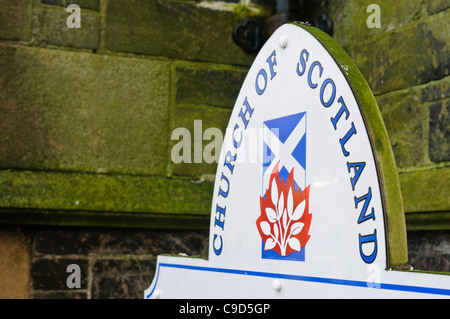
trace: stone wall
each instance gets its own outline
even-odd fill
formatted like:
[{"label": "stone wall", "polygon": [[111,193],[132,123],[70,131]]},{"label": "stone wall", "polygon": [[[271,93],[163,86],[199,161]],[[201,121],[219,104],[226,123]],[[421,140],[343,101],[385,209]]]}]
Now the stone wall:
[{"label": "stone wall", "polygon": [[[161,254],[185,254],[191,256],[207,256],[208,244],[208,231],[183,231],[145,230],[110,228],[60,228],[50,227],[11,226],[0,228],[0,273],[0,298],[67,299],[141,299],[154,277],[157,256]],[[70,288],[67,283],[72,271],[68,270],[68,265],[76,265],[80,267],[80,287]]]},{"label": "stone wall", "polygon": [[[32,241],[33,248],[31,273],[32,283],[30,289],[31,298],[46,298],[133,299],[142,299],[144,290],[148,288],[155,274],[156,262],[156,257],[161,254],[184,254],[205,256],[208,248],[207,231],[200,232],[188,231],[144,231],[113,229],[89,229],[71,228],[62,230],[58,229],[46,228],[33,232]],[[80,289],[69,289],[66,282],[69,275],[66,268],[72,264],[80,265],[81,285]]]},{"label": "stone wall", "polygon": [[[170,133],[179,126],[194,131],[194,120],[202,120],[202,131],[211,128],[225,129],[238,92],[255,55],[246,53],[233,42],[231,34],[234,27],[249,18],[262,22],[273,12],[273,0],[186,1],[169,0],[0,0],[0,224],[0,274],[0,297],[29,298],[140,298],[153,277],[156,255],[185,253],[206,256],[210,208],[216,163],[172,163],[170,155],[175,142]],[[334,37],[355,61],[375,94],[390,137],[399,172],[407,223],[411,263],[421,269],[448,271],[450,215],[450,197],[449,48],[450,5],[445,0],[321,1],[299,0],[298,20],[313,22],[322,13],[326,13],[334,23]],[[69,290],[65,284],[67,266],[72,263],[81,266],[81,289]],[[73,2],[81,6],[81,28],[68,28],[66,7]],[[368,28],[366,7],[372,3],[380,3],[381,28]]]},{"label": "stone wall", "polygon": [[[201,119],[203,131],[212,126],[224,130],[247,70],[255,55],[246,54],[234,44],[231,35],[234,26],[250,16],[268,15],[268,1],[216,3],[201,3],[197,1],[83,0],[0,0],[0,223],[0,248],[2,255],[0,263],[0,298],[140,298],[152,280],[157,255],[183,253],[206,256],[210,212],[215,164],[174,164],[170,158],[172,130],[177,127],[193,128],[194,120]],[[66,284],[68,264],[78,264],[81,269],[81,289],[69,290]],[[81,28],[68,28],[66,6],[73,3],[81,7]]]},{"label": "stone wall", "polygon": [[[246,54],[231,41],[231,29],[248,13],[237,13],[232,10],[219,10],[204,8],[194,1],[77,1],[81,8],[81,29],[68,29],[66,21],[69,16],[65,6],[75,1],[26,0],[14,1],[1,0],[0,54],[0,110],[3,115],[0,120],[0,175],[2,180],[1,219],[7,222],[80,225],[100,225],[124,226],[124,220],[131,224],[166,227],[172,222],[172,228],[201,223],[200,229],[208,226],[212,182],[198,183],[202,175],[215,173],[215,165],[173,165],[170,156],[172,130],[178,126],[192,127],[194,119],[203,119],[203,128],[216,127],[224,130],[241,83],[254,56]],[[142,219],[135,223],[137,213]]]},{"label": "stone wall", "polygon": [[[421,229],[424,222],[428,229],[433,228],[448,229],[450,218],[438,214],[449,211],[450,201],[448,194],[450,187],[450,119],[449,111],[450,81],[449,73],[450,63],[449,29],[450,23],[450,4],[446,1],[423,0],[405,1],[367,1],[330,1],[328,8],[329,15],[335,23],[335,32],[334,37],[352,57],[371,87],[379,105],[390,138],[399,172],[405,212],[410,229]],[[380,8],[381,28],[368,28],[366,22],[370,14],[365,9],[372,3],[379,3]],[[435,224],[430,223],[434,218]]]}]

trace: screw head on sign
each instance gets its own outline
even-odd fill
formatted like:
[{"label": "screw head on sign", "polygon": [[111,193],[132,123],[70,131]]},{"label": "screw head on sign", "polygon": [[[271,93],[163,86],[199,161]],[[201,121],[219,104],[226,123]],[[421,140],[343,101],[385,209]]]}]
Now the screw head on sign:
[{"label": "screw head on sign", "polygon": [[285,49],[288,43],[288,39],[284,36],[281,36],[279,39],[279,46],[284,49],[284,47]]},{"label": "screw head on sign", "polygon": [[281,291],[282,285],[281,280],[277,279],[275,279],[272,284],[274,290],[275,289],[277,291]]}]

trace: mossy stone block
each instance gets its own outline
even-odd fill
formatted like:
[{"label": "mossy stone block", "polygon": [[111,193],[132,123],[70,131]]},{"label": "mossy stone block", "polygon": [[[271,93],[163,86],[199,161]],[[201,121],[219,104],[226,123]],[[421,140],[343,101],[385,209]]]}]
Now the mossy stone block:
[{"label": "mossy stone block", "polygon": [[[222,143],[232,110],[228,109],[208,107],[175,107],[174,114],[174,125],[173,129],[180,128],[185,128],[190,132],[188,141],[180,137],[180,140],[171,140],[170,146],[171,150],[177,143],[187,143],[186,148],[182,151],[190,149],[191,155],[188,162],[175,163],[171,161],[172,172],[176,175],[188,175],[200,177],[203,174],[216,174],[218,158],[221,150]],[[207,139],[205,135],[205,131],[211,128],[215,128],[218,135]],[[205,161],[205,152],[209,160],[209,155],[212,154],[216,156],[214,162],[209,162]],[[209,146],[218,145],[214,152],[205,147],[212,143],[214,143]]]},{"label": "mossy stone block", "polygon": [[13,1],[9,0],[0,0],[0,38],[8,40],[13,40],[28,41],[31,39],[32,23],[32,0],[17,0]]},{"label": "mossy stone block", "polygon": [[99,10],[100,6],[100,0],[42,0],[42,3],[56,5],[67,6],[71,4],[76,4],[80,6],[81,8],[85,8],[95,10]]},{"label": "mossy stone block", "polygon": [[448,161],[450,161],[450,100],[447,100],[434,103],[429,107],[430,116],[429,123],[429,152],[430,160],[437,163]]},{"label": "mossy stone block", "polygon": [[153,213],[158,214],[195,215],[210,214],[213,184],[209,182],[199,183],[194,183],[187,180],[158,177],[152,177],[121,175],[111,175],[51,172],[14,171],[6,170],[0,172],[0,208],[6,208],[23,209],[47,212],[57,211],[88,212],[119,213],[129,214],[137,218],[142,214]]},{"label": "mossy stone block", "polygon": [[170,65],[167,61],[107,56],[95,54],[14,46],[0,45],[0,111],[2,115],[0,119],[0,167],[30,169],[154,175],[162,175],[166,173],[169,132],[169,83]]},{"label": "mossy stone block", "polygon": [[43,44],[48,44],[90,49],[97,50],[99,46],[100,30],[100,17],[97,13],[90,11],[82,11],[81,15],[81,28],[68,28],[67,24],[67,20],[70,15],[63,7],[47,5],[42,5],[35,9],[34,22],[35,27],[33,33],[35,40]]},{"label": "mossy stone block", "polygon": [[[347,1],[340,1],[332,0],[328,6],[329,15],[334,23],[334,38],[345,48],[400,27],[418,19],[425,15],[425,8],[422,0],[388,0],[376,2],[371,0]],[[375,4],[379,5],[380,11],[380,28],[370,28],[367,24],[367,20],[371,21],[370,16],[376,11],[370,10],[367,13],[368,5]]]},{"label": "mossy stone block", "polygon": [[389,137],[396,161],[396,165],[400,168],[404,168],[426,163],[427,153],[427,144],[428,117],[426,107],[423,106],[420,100],[420,90],[416,89],[405,89],[381,95],[377,97],[377,102],[380,107],[381,112]]},{"label": "mossy stone block", "polygon": [[66,1],[65,5],[76,4],[83,8],[95,10],[99,10],[100,8],[100,0],[66,0]]},{"label": "mossy stone block", "polygon": [[437,81],[433,81],[425,84],[383,94],[377,96],[377,101],[381,111],[389,136],[396,160],[397,165],[400,169],[411,167],[430,164],[430,160],[436,163],[450,160],[448,156],[450,152],[448,144],[450,131],[450,126],[448,116],[448,101],[450,97],[450,75]]},{"label": "mossy stone block", "polygon": [[41,2],[45,4],[56,5],[61,5],[61,6],[65,4],[65,0],[41,0]]},{"label": "mossy stone block", "polygon": [[437,212],[407,213],[405,216],[407,228],[408,231],[422,231],[426,230],[439,231],[450,231],[450,211],[446,211],[444,212]]},{"label": "mossy stone block", "polygon": [[175,92],[175,102],[177,105],[182,104],[205,105],[233,108],[239,92],[248,70],[247,68],[208,66],[210,65],[196,64],[177,63],[174,67],[175,83],[174,82]]},{"label": "mossy stone block", "polygon": [[445,11],[438,14],[431,16],[426,20],[419,23],[414,23],[366,42],[355,45],[351,50],[353,58],[375,94],[379,94],[426,83],[443,78],[449,74],[449,67],[448,58],[450,54],[450,48],[448,44],[450,25],[450,12]]},{"label": "mossy stone block", "polygon": [[108,2],[106,22],[106,48],[110,50],[162,56],[191,60],[196,60],[243,65],[250,65],[256,56],[244,53],[232,40],[232,30],[237,24],[241,23],[242,17],[232,11],[216,10],[203,7],[192,1],[165,1],[116,0]]},{"label": "mossy stone block", "polygon": [[445,0],[428,0],[428,13],[430,14],[434,14],[450,8],[450,2]]},{"label": "mossy stone block", "polygon": [[437,101],[437,100],[450,98],[450,76],[447,76],[441,80],[430,83],[421,88],[421,102],[425,103],[426,102]]},{"label": "mossy stone block", "polygon": [[406,172],[400,172],[399,177],[405,210],[406,213],[414,213],[448,211],[450,206],[450,198],[448,190],[450,189],[450,167],[432,167]]}]

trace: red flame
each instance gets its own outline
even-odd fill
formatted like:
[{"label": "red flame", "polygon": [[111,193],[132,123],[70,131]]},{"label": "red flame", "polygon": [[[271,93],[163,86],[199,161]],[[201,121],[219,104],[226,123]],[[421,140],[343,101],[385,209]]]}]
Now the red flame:
[{"label": "red flame", "polygon": [[274,250],[281,256],[289,256],[292,252],[299,251],[306,245],[310,238],[309,231],[312,217],[309,211],[309,194],[310,186],[306,187],[303,191],[301,189],[295,190],[293,170],[289,174],[286,183],[280,179],[278,167],[279,167],[279,162],[274,168],[270,178],[269,185],[264,197],[260,197],[260,204],[261,214],[256,222],[259,233],[264,243],[264,250]]}]

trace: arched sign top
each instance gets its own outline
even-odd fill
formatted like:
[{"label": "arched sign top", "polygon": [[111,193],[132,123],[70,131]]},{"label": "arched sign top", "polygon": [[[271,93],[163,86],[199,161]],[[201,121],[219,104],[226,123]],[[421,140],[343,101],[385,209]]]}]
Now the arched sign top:
[{"label": "arched sign top", "polygon": [[408,286],[410,279],[402,272],[389,270],[407,262],[405,225],[394,159],[384,125],[374,98],[366,82],[352,61],[333,39],[317,29],[301,25],[287,24],[277,30],[260,51],[249,71],[232,112],[219,159],[212,204],[208,260],[158,256],[158,270],[153,283],[145,293],[146,298],[164,297],[175,298],[281,298],[375,296],[399,296],[403,293],[450,294],[438,277],[418,278],[415,286]]}]

